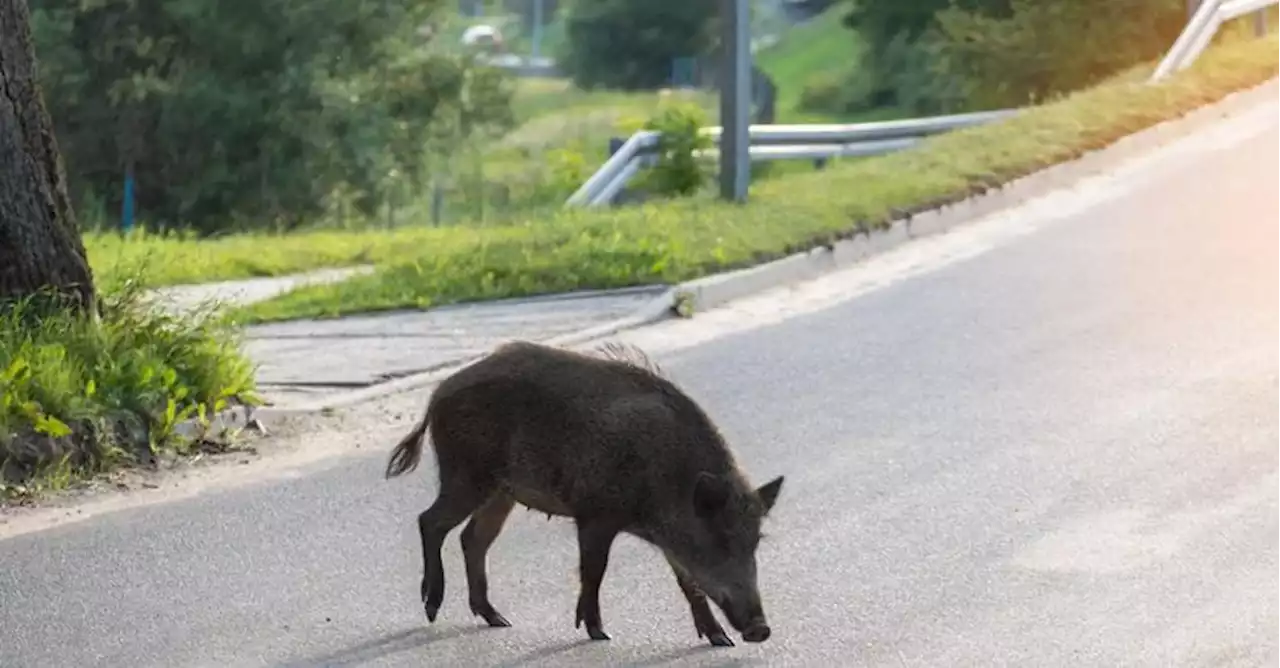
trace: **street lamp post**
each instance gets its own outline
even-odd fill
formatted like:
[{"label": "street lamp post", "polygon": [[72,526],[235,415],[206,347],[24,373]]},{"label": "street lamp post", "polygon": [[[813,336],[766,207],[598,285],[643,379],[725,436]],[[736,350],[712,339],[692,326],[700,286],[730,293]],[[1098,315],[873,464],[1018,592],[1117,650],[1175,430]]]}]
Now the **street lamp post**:
[{"label": "street lamp post", "polygon": [[719,182],[721,199],[742,203],[746,200],[750,176],[749,133],[750,91],[750,33],[748,0],[721,0],[722,14],[722,70],[720,100],[720,120],[722,128],[719,149]]}]

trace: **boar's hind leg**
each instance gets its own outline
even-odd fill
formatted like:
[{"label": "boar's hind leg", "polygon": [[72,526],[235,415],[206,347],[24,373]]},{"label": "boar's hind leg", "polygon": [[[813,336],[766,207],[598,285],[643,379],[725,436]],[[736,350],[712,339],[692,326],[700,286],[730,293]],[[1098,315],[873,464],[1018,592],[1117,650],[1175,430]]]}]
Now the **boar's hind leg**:
[{"label": "boar's hind leg", "polygon": [[710,608],[705,594],[695,586],[693,582],[686,576],[672,563],[671,565],[679,586],[689,605],[699,638],[706,637],[713,646],[730,647],[734,644],[716,618]]},{"label": "boar's hind leg", "polygon": [[619,531],[613,524],[593,519],[578,518],[577,522],[580,559],[580,591],[576,614],[575,629],[585,621],[589,637],[594,640],[606,640],[610,639],[603,629],[599,605],[599,591],[607,565],[610,548]]},{"label": "boar's hind leg", "polygon": [[424,572],[421,587],[421,595],[426,614],[430,622],[434,622],[444,597],[445,583],[441,553],[443,542],[448,533],[464,520],[487,498],[491,490],[487,489],[480,490],[468,485],[462,477],[449,478],[442,473],[443,484],[435,501],[427,510],[420,514],[418,520],[424,560]]},{"label": "boar's hind leg", "polygon": [[497,492],[477,510],[461,533],[460,540],[464,556],[468,582],[470,607],[473,613],[483,618],[490,627],[507,627],[511,625],[489,602],[486,566],[487,552],[501,530],[514,505],[514,499],[505,493]]}]

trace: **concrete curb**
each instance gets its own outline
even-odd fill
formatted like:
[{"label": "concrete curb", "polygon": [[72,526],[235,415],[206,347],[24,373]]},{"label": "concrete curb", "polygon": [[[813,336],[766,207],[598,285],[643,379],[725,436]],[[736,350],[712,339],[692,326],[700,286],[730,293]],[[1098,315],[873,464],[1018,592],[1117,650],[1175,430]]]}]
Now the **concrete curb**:
[{"label": "concrete curb", "polygon": [[[1280,91],[1280,79],[1272,79],[1262,84],[1227,95],[1219,101],[1126,136],[1109,145],[1068,162],[1057,164],[961,201],[898,219],[887,227],[860,233],[854,237],[758,265],[689,281],[670,288],[630,316],[573,333],[546,339],[543,343],[559,346],[574,346],[675,316],[682,301],[696,313],[769,289],[807,281],[897,247],[912,240],[945,232],[959,225],[1063,188],[1191,133],[1260,102],[1274,100]],[[232,408],[210,418],[209,430],[237,429],[256,423],[262,427],[280,419],[337,409],[380,397],[432,385],[482,357],[474,356],[441,367],[294,407]],[[206,432],[194,419],[178,425],[176,431],[190,438]]]}]

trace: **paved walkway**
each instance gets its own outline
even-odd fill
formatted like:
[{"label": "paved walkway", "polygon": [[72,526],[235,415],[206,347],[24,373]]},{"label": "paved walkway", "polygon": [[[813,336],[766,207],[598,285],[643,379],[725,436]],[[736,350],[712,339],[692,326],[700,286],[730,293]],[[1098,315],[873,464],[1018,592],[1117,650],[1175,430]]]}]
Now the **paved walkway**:
[{"label": "paved walkway", "polygon": [[630,315],[666,290],[661,285],[649,288],[508,300],[449,306],[425,311],[411,311],[328,320],[296,321],[250,327],[247,351],[260,365],[258,379],[264,395],[276,405],[285,405],[437,368],[485,351],[506,340],[517,338],[540,340],[585,329]]},{"label": "paved walkway", "polygon": [[[516,338],[541,340],[610,322],[630,315],[666,290],[661,286],[607,291],[596,291],[448,306],[424,311],[401,311],[336,319],[294,321],[253,326],[247,329],[246,351],[259,366],[258,379],[263,394],[273,405],[285,406],[439,367],[483,352],[503,341]],[[370,266],[350,269],[332,269],[287,276],[170,287],[154,292],[168,308],[188,309],[209,298],[243,305],[265,300],[304,284],[339,281],[371,270]]]}]

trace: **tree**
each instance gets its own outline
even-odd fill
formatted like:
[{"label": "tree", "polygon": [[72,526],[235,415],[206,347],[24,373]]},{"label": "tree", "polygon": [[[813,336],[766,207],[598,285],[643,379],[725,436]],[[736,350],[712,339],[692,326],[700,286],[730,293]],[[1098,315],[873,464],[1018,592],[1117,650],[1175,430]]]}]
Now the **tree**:
[{"label": "tree", "polygon": [[216,233],[252,228],[290,229],[351,205],[363,215],[373,215],[391,195],[421,186],[425,148],[437,111],[454,103],[468,68],[444,38],[425,39],[419,31],[446,2],[434,0],[30,0],[35,49],[41,54],[40,81],[67,159],[69,195],[85,216],[120,210],[125,172],[133,171],[138,212],[150,224]]},{"label": "tree", "polygon": [[715,43],[715,28],[721,3],[708,0],[592,0],[575,2],[567,8],[565,52],[560,59],[561,64],[577,86],[586,89],[601,87],[624,89],[651,89],[665,85],[669,80],[674,58],[699,56]]},{"label": "tree", "polygon": [[52,125],[37,79],[37,67],[26,0],[0,0],[0,301],[9,301],[50,289],[79,308],[94,309],[96,298],[93,279],[66,187],[63,166]]},{"label": "tree", "polygon": [[[1126,68],[1159,57],[1173,42],[1184,25],[1183,0],[1058,0],[1050,3],[1037,0],[1010,0],[1010,12],[994,15],[952,7],[938,13],[936,20],[938,36],[936,49],[940,73],[949,79],[966,81],[969,104],[984,108],[1021,106],[1092,85]],[[1100,49],[1090,45],[1107,45]]]}]

